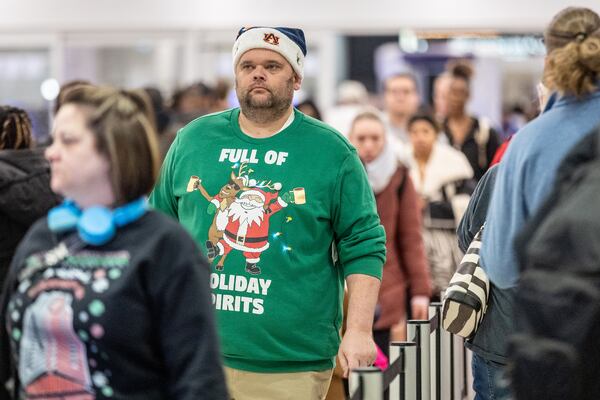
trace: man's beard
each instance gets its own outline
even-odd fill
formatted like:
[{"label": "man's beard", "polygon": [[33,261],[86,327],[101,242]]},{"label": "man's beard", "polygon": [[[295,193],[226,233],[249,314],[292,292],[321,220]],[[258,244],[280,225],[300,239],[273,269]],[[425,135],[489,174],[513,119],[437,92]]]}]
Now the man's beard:
[{"label": "man's beard", "polygon": [[258,100],[257,96],[252,94],[254,87],[242,91],[236,83],[236,91],[239,101],[241,110],[245,117],[254,122],[259,123],[264,123],[276,120],[284,115],[290,107],[293,97],[293,76],[288,81],[284,89],[280,90],[274,90],[260,86],[266,93],[266,97]]}]

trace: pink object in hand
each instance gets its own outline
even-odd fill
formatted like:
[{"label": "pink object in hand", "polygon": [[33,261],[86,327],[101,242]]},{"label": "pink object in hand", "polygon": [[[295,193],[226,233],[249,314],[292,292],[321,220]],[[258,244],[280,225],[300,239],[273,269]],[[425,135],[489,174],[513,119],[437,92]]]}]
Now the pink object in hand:
[{"label": "pink object in hand", "polygon": [[374,367],[375,366],[382,370],[382,371],[388,368],[389,364],[388,358],[385,355],[382,351],[377,345],[377,354],[376,359],[374,363]]}]

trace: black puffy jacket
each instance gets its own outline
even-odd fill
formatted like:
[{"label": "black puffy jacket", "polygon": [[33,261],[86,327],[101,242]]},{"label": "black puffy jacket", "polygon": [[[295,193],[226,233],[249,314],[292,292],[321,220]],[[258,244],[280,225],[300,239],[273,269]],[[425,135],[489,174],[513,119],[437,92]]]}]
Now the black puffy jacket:
[{"label": "black puffy jacket", "polygon": [[60,201],[59,197],[52,192],[49,186],[50,176],[49,164],[44,157],[42,147],[33,149],[7,150],[0,150],[0,283],[2,288],[7,269],[18,244],[32,224],[39,218],[43,216]]}]

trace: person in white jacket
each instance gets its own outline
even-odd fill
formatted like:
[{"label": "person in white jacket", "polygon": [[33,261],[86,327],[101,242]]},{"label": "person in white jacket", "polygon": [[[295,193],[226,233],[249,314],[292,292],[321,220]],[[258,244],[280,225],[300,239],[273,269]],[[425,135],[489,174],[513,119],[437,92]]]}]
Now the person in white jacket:
[{"label": "person in white jacket", "polygon": [[465,210],[474,187],[473,170],[464,154],[448,145],[438,141],[439,129],[433,116],[426,114],[417,114],[408,121],[408,131],[411,144],[408,163],[410,171],[410,176],[421,198],[421,206],[423,214],[423,235],[434,286],[433,298],[438,299],[446,288],[462,256],[457,244],[455,229]]}]

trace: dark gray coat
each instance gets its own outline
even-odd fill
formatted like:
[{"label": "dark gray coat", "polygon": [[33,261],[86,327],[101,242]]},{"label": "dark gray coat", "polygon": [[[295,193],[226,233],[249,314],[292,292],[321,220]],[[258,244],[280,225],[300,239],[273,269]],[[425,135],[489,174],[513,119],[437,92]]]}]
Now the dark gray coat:
[{"label": "dark gray coat", "polygon": [[5,275],[15,250],[18,244],[32,224],[38,219],[46,214],[50,208],[56,205],[61,199],[50,190],[49,184],[50,178],[49,166],[43,155],[43,149],[38,149],[0,150],[0,284],[3,284]]}]

